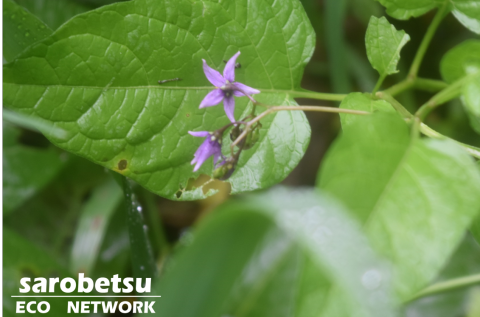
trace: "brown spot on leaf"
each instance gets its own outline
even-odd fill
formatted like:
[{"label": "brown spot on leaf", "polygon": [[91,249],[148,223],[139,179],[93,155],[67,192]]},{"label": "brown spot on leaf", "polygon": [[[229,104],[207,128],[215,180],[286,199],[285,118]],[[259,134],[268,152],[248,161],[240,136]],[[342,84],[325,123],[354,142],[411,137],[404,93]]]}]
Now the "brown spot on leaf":
[{"label": "brown spot on leaf", "polygon": [[117,167],[119,168],[117,169],[121,171],[126,169],[128,164],[127,160],[123,159],[119,161]]}]

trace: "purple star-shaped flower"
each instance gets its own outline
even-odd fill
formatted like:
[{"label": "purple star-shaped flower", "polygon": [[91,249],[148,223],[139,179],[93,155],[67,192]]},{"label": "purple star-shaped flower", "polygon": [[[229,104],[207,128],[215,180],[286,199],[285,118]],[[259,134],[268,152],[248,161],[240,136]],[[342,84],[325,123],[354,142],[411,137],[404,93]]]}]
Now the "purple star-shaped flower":
[{"label": "purple star-shaped flower", "polygon": [[188,133],[193,136],[198,137],[206,137],[205,141],[203,142],[197,150],[194,155],[194,159],[191,161],[191,165],[196,164],[193,171],[196,172],[207,159],[211,156],[213,156],[214,164],[217,164],[218,160],[223,157],[221,150],[221,139],[213,134],[207,131],[201,131],[197,132],[189,131]]},{"label": "purple star-shaped flower", "polygon": [[218,104],[223,100],[224,104],[224,109],[228,118],[229,118],[231,122],[235,122],[234,113],[235,103],[234,96],[239,97],[260,93],[260,91],[235,81],[235,66],[237,57],[241,54],[238,51],[226,64],[223,72],[223,76],[217,71],[208,66],[205,60],[203,60],[203,66],[204,72],[207,78],[216,88],[216,89],[207,94],[200,104],[199,108],[214,106]]}]

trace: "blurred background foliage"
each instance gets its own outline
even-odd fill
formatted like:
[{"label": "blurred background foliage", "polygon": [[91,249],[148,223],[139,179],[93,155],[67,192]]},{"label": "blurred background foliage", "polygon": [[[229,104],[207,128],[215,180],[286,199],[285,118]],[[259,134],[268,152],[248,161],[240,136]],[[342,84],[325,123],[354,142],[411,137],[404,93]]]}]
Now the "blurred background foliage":
[{"label": "blurred background foliage", "polygon": [[[133,276],[125,211],[120,187],[115,183],[111,174],[101,167],[54,147],[39,133],[20,125],[4,120],[3,131],[4,149],[3,153],[4,285],[4,314],[13,315],[14,303],[9,296],[18,292],[18,278],[25,276],[75,276],[81,271],[93,278],[112,275]],[[366,55],[364,37],[370,16],[387,16],[379,3],[371,0],[301,0],[317,35],[315,52],[305,71],[302,86],[308,89],[323,92],[347,93],[357,91],[372,91],[378,76],[370,66]],[[221,203],[229,198],[228,187],[220,183],[212,184],[221,189],[220,193],[205,200],[192,202],[175,202],[154,195],[135,185],[133,190],[141,206],[153,252],[158,260],[157,265],[161,273],[171,255],[189,243],[190,229]],[[291,186],[314,186],[318,168],[326,151],[339,132],[340,124],[337,114],[307,112],[312,131],[310,146],[301,162],[281,184]],[[479,316],[480,288],[471,287],[410,302],[405,308],[406,316]],[[116,1],[109,0],[16,0],[17,3],[36,16],[54,31],[66,21],[76,15]],[[476,35],[463,27],[452,15],[448,15],[436,33],[419,73],[420,77],[440,79],[439,66],[442,56],[454,46]],[[435,111],[428,119],[428,124],[436,130],[464,143],[480,146],[480,138],[470,127],[466,114],[458,99]],[[410,63],[435,12],[431,12],[418,18],[402,21],[387,17],[396,28],[405,30],[412,38],[402,52],[398,74],[387,78],[384,88],[405,78]],[[468,233],[463,242],[436,280],[442,280],[480,272],[480,246]],[[428,100],[429,94],[418,91],[405,91],[397,97],[411,112]],[[307,104],[332,105],[327,102],[309,100]],[[204,257],[208,258],[213,251],[205,250]]]}]

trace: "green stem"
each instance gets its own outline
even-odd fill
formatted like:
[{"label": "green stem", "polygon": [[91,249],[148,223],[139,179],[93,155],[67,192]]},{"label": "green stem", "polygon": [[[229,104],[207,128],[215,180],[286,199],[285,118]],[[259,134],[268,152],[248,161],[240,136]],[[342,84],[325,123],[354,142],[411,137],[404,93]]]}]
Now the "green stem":
[{"label": "green stem", "polygon": [[[428,126],[422,123],[421,122],[419,129],[421,133],[429,137],[437,139],[447,139],[452,141],[466,150],[469,154],[478,159],[480,159],[480,148],[479,148],[459,142],[446,136],[439,133]],[[377,97],[386,101],[390,103],[396,110],[401,116],[410,121],[414,116],[395,99],[390,95],[385,92],[378,92],[376,95]]]},{"label": "green stem", "polygon": [[137,200],[130,182],[126,177],[121,176],[122,186],[124,191],[126,212],[127,218],[127,223],[129,234],[131,256],[134,276],[138,278],[142,278],[144,282],[146,278],[155,278],[157,272],[154,258],[150,242],[146,234],[142,208]]},{"label": "green stem", "polygon": [[419,48],[416,54],[408,74],[408,77],[413,79],[417,77],[418,71],[426,52],[433,37],[440,23],[444,17],[448,7],[448,1],[445,1],[443,5],[439,8],[423,39]]},{"label": "green stem", "polygon": [[381,99],[385,100],[390,103],[401,116],[405,118],[412,118],[413,116],[406,108],[391,95],[384,91],[385,92],[380,92],[376,93],[376,96]]},{"label": "green stem", "polygon": [[303,98],[314,99],[330,101],[341,101],[348,95],[342,94],[337,94],[323,93],[308,91],[292,91],[288,93],[297,98]]},{"label": "green stem", "polygon": [[415,114],[416,117],[420,118],[421,121],[423,121],[429,113],[437,107],[459,96],[461,92],[462,87],[480,75],[480,72],[479,72],[464,77],[450,85],[446,88],[442,90],[431,98],[428,102],[421,106]]},{"label": "green stem", "polygon": [[421,90],[432,92],[437,92],[444,89],[448,87],[448,84],[442,81],[438,80],[429,79],[421,78],[416,78],[414,82],[414,88]]},{"label": "green stem", "polygon": [[376,93],[380,88],[382,84],[386,77],[386,74],[385,74],[381,76],[380,77],[375,86],[372,93],[374,96]]},{"label": "green stem", "polygon": [[413,78],[408,78],[398,83],[383,91],[391,96],[395,96],[409,89],[414,88],[420,90],[432,92],[437,92],[448,87],[448,84],[442,81],[438,80],[419,78],[411,79]]},{"label": "green stem", "polygon": [[159,251],[158,257],[161,259],[165,258],[168,254],[170,250],[170,246],[166,237],[166,235],[163,229],[162,221],[157,206],[155,199],[156,195],[147,190],[142,188],[141,192],[147,211],[147,215],[149,219],[149,223],[151,228],[152,237],[151,237],[154,243],[154,247]]},{"label": "green stem", "polygon": [[472,275],[454,279],[441,282],[434,284],[424,289],[415,295],[407,301],[412,301],[422,297],[430,296],[436,294],[450,291],[474,285],[480,283],[480,274],[475,274],[477,275]]},{"label": "green stem", "polygon": [[452,139],[444,135],[443,135],[432,129],[428,126],[422,123],[420,126],[420,132],[429,137],[439,139],[448,139],[456,143],[462,147],[472,156],[478,159],[480,159],[480,148],[475,147]]}]

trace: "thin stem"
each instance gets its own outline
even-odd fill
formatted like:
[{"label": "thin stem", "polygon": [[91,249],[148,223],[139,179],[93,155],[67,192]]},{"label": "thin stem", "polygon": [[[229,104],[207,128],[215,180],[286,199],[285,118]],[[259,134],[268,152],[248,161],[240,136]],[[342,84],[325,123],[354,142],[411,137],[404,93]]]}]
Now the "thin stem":
[{"label": "thin stem", "polygon": [[421,78],[416,78],[414,82],[414,88],[421,90],[432,92],[436,92],[444,89],[448,87],[448,84],[442,81],[438,80],[429,79]]},{"label": "thin stem", "polygon": [[429,113],[437,107],[459,96],[461,92],[462,87],[467,83],[479,76],[480,72],[478,72],[473,74],[466,76],[450,85],[446,88],[442,90],[431,98],[428,102],[421,106],[415,114],[416,117],[420,118],[421,121],[423,121]]},{"label": "thin stem", "polygon": [[408,74],[408,77],[413,79],[417,77],[418,71],[426,52],[433,37],[440,23],[444,17],[447,10],[448,1],[445,1],[443,5],[439,8],[422,41],[420,46],[418,49]]},{"label": "thin stem", "polygon": [[292,91],[288,93],[294,97],[301,98],[316,99],[330,101],[341,101],[348,95],[344,94],[337,94],[323,93],[308,91]]},{"label": "thin stem", "polygon": [[271,113],[281,111],[313,111],[322,112],[339,113],[343,113],[359,115],[366,115],[370,114],[369,112],[339,108],[318,106],[275,106],[263,105],[269,108],[263,112],[247,123],[243,132],[236,138],[234,142],[230,145],[232,153],[235,147],[249,132],[252,125]]},{"label": "thin stem", "polygon": [[420,132],[429,137],[437,139],[447,139],[452,141],[464,148],[469,154],[478,159],[480,159],[480,148],[475,147],[455,140],[448,137],[444,135],[439,133],[428,126],[422,123],[420,126]]},{"label": "thin stem", "polygon": [[466,276],[437,283],[430,286],[424,289],[415,295],[407,301],[412,301],[422,297],[430,296],[436,294],[450,291],[474,285],[480,283],[480,274],[476,274],[474,275]]},{"label": "thin stem", "polygon": [[400,115],[405,118],[412,118],[413,116],[407,109],[403,107],[403,105],[399,102],[391,95],[384,91],[385,92],[380,92],[376,93],[377,97],[386,101],[390,103]]},{"label": "thin stem", "polygon": [[376,85],[373,90],[372,94],[375,95],[376,93],[380,88],[382,84],[386,77],[386,74],[385,74],[381,76],[380,77],[378,81],[377,81]]},{"label": "thin stem", "polygon": [[408,78],[398,83],[383,91],[385,93],[391,96],[394,96],[400,93],[413,87],[414,85],[414,80]]}]

